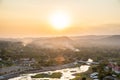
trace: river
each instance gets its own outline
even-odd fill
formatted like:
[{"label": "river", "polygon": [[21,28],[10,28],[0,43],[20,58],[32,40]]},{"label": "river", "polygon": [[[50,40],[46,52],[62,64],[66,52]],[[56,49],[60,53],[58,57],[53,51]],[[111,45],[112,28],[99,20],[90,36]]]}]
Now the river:
[{"label": "river", "polygon": [[[29,74],[23,74],[18,77],[12,78],[7,80],[69,80],[74,78],[75,76],[72,74],[86,72],[89,68],[91,66],[86,65],[82,65],[79,67],[71,68],[67,68],[53,71],[48,71],[35,73]],[[37,74],[44,73],[54,73],[55,72],[61,72],[62,73],[62,77],[60,79],[46,78],[31,78],[31,76],[33,76]]]}]

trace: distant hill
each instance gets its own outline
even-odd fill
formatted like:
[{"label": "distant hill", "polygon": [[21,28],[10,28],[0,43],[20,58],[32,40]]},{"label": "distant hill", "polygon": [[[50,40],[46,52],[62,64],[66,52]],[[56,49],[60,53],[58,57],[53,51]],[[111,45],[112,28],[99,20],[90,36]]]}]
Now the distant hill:
[{"label": "distant hill", "polygon": [[103,45],[116,46],[120,46],[120,35],[110,35],[112,36],[107,36],[103,38],[101,38],[97,40],[93,40],[93,43],[99,45]]},{"label": "distant hill", "polygon": [[73,37],[71,38],[77,42],[79,46],[84,46],[88,47],[89,45],[89,47],[96,46],[102,46],[100,45],[105,46],[120,46],[120,35],[88,35],[84,36],[79,36]]},{"label": "distant hill", "polygon": [[56,49],[69,49],[74,50],[75,48],[74,43],[76,42],[74,41],[70,38],[65,36],[62,37],[51,37],[45,38],[34,40],[31,42],[31,44],[42,48]]},{"label": "distant hill", "polygon": [[18,42],[21,41],[17,38],[0,38],[0,41],[9,41],[14,42]]},{"label": "distant hill", "polygon": [[79,48],[82,47],[87,47],[102,46],[100,45],[105,46],[120,46],[120,35],[87,35],[85,36],[73,36],[69,37],[65,36],[57,37],[47,37],[31,38],[13,38],[15,39],[9,38],[11,39],[7,38],[0,38],[0,41],[4,41],[17,42],[22,42],[23,45],[26,46],[28,45],[29,47],[29,45],[34,46],[38,48],[53,49],[64,49],[62,50],[69,49],[74,50]]},{"label": "distant hill", "polygon": [[46,41],[50,41],[54,42],[52,41],[65,42],[69,42],[73,40],[69,38],[70,37],[64,36],[62,37],[52,37],[44,38],[40,38],[36,40],[32,41],[34,42],[38,42],[41,41],[45,42]]},{"label": "distant hill", "polygon": [[109,41],[119,41],[120,43],[120,35],[114,35],[107,37],[102,39],[102,40]]}]

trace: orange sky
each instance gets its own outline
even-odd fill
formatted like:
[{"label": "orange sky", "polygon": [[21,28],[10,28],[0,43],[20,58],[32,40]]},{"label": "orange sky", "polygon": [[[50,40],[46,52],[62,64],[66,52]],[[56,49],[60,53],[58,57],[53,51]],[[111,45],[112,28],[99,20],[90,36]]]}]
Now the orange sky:
[{"label": "orange sky", "polygon": [[[90,34],[88,35],[95,34],[120,34],[120,1],[118,0],[0,0],[0,36],[3,37],[13,37],[32,36],[50,36],[69,35],[85,35]],[[56,30],[50,23],[49,19],[50,15],[56,11],[56,10],[60,10],[66,13],[70,16],[71,20],[70,26],[65,29],[61,30]]]}]

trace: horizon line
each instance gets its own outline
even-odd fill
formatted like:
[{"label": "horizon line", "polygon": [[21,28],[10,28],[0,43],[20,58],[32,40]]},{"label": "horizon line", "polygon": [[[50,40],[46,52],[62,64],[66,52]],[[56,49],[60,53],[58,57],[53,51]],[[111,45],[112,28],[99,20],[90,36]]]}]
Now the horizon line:
[{"label": "horizon line", "polygon": [[10,39],[19,38],[39,38],[52,37],[73,37],[86,36],[116,36],[116,35],[120,36],[120,34],[84,34],[82,35],[55,35],[51,36],[53,35],[49,36],[12,36],[14,37],[7,36],[0,36],[0,38],[12,38]]}]

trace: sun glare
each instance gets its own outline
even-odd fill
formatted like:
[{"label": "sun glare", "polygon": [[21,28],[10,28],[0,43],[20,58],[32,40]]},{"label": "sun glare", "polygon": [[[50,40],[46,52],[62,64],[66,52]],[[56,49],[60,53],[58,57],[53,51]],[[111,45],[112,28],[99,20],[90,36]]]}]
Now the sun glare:
[{"label": "sun glare", "polygon": [[60,30],[65,28],[69,26],[70,24],[70,20],[69,16],[65,13],[61,12],[54,12],[56,13],[52,14],[50,18],[50,22],[54,28]]}]

